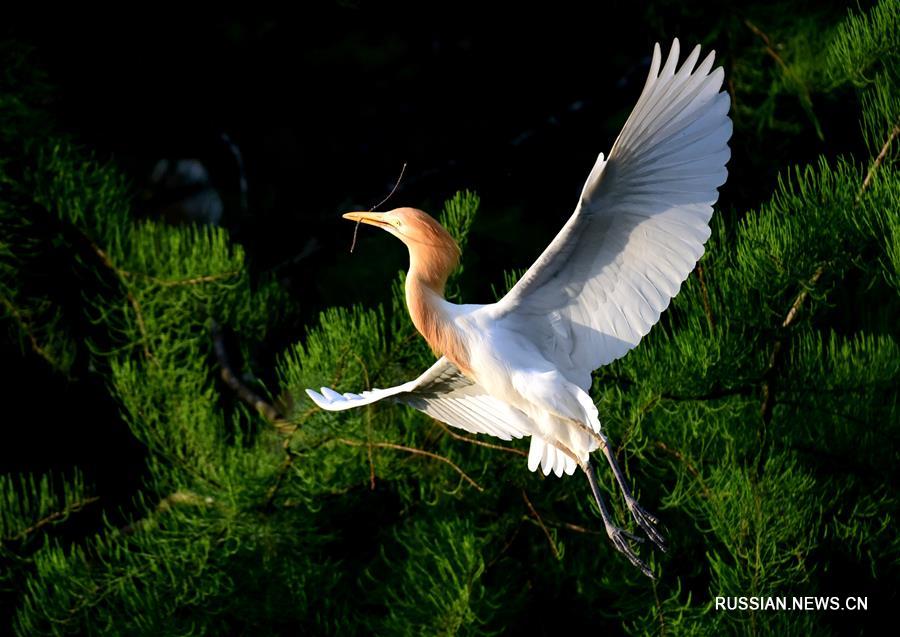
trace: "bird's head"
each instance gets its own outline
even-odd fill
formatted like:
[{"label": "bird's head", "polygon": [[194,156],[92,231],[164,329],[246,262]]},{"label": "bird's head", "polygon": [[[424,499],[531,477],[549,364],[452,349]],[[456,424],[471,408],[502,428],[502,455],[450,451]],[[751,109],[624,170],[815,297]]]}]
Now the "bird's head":
[{"label": "bird's head", "polygon": [[459,263],[460,249],[448,231],[426,212],[410,207],[403,207],[384,212],[352,212],[344,214],[344,218],[384,229],[402,241],[409,248],[412,270],[433,287],[443,290],[443,285],[450,273]]}]

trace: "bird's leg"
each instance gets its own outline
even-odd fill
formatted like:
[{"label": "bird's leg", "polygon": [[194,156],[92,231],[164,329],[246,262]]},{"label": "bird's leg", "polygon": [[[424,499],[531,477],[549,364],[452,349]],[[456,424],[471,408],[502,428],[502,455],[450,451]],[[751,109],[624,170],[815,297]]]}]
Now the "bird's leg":
[{"label": "bird's leg", "polygon": [[594,439],[604,454],[615,476],[628,508],[637,524],[660,550],[666,551],[665,541],[658,529],[659,520],[640,506],[636,499],[632,496],[631,491],[620,468],[606,436],[602,433],[594,431],[580,421],[572,419],[572,422]]},{"label": "bird's leg", "polygon": [[642,508],[633,496],[612,450],[607,437],[602,433],[596,433],[601,443],[600,446],[622,492],[628,508],[639,527],[643,530],[655,545],[662,551],[666,551],[665,541],[656,526],[660,522],[657,518]]},{"label": "bird's leg", "polygon": [[635,553],[625,538],[640,542],[644,540],[615,526],[611,515],[602,498],[592,466],[589,461],[585,462],[579,461],[579,465],[587,477],[593,494],[598,505],[608,536],[617,550],[624,554],[629,561],[651,579],[655,579],[653,572]]}]

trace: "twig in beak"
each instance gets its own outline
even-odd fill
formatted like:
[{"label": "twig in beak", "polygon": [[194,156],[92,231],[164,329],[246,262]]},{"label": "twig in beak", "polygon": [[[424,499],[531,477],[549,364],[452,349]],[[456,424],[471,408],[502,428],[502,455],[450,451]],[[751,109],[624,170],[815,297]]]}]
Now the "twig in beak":
[{"label": "twig in beak", "polygon": [[[400,184],[404,175],[407,164],[408,163],[404,162],[401,171],[393,188],[387,196],[380,202],[371,208],[370,208],[369,212],[371,212],[385,203],[393,196]],[[351,254],[354,250],[356,242],[358,230],[361,220],[357,220],[350,249]]]},{"label": "twig in beak", "polygon": [[358,229],[361,222],[361,220],[357,220],[357,222],[355,226],[351,245],[350,249],[350,253],[352,254],[354,250],[357,238]]}]

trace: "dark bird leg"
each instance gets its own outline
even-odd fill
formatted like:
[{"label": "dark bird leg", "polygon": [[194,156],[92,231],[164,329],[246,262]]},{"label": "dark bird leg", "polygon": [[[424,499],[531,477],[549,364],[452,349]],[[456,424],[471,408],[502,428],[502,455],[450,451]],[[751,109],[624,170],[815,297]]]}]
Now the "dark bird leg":
[{"label": "dark bird leg", "polygon": [[640,506],[636,499],[632,495],[630,489],[612,451],[608,438],[602,433],[595,432],[582,422],[574,420],[569,420],[597,441],[598,445],[603,452],[615,476],[617,482],[622,492],[628,508],[639,527],[643,530],[655,545],[662,551],[666,551],[665,541],[658,529],[659,520]]},{"label": "dark bird leg", "polygon": [[593,494],[598,505],[608,535],[616,549],[626,556],[629,561],[651,579],[655,579],[654,574],[646,564],[638,558],[625,538],[643,543],[644,540],[615,526],[611,515],[602,498],[592,465],[588,462],[583,464],[579,462],[579,465],[587,477]]},{"label": "dark bird leg", "polygon": [[611,448],[608,439],[603,433],[595,434],[600,439],[600,446],[623,494],[628,508],[639,527],[643,530],[655,545],[662,551],[666,551],[665,541],[656,526],[660,523],[658,519],[641,507],[633,496]]}]

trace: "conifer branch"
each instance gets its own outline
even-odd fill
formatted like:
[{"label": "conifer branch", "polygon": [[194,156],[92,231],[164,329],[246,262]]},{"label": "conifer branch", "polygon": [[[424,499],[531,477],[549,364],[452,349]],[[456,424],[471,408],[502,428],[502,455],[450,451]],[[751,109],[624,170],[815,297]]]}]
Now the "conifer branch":
[{"label": "conifer branch", "polygon": [[184,491],[178,490],[160,499],[156,506],[143,517],[133,521],[120,528],[120,532],[126,535],[132,535],[142,528],[144,528],[154,523],[157,515],[170,511],[174,506],[181,505],[199,506],[204,505],[208,506],[214,503],[211,497],[203,497],[191,491]]},{"label": "conifer branch", "polygon": [[[763,384],[763,400],[760,410],[760,414],[764,424],[768,423],[771,419],[774,406],[775,394],[772,376],[780,354],[784,346],[784,339],[779,339],[774,345],[769,360],[767,368],[763,376],[766,379]],[[791,306],[781,326],[783,330],[788,328],[795,320],[810,291],[815,287],[825,271],[825,264],[821,264],[808,281],[805,287],[797,296]],[[900,122],[898,122],[891,131],[872,165],[867,172],[861,186],[854,205],[858,204],[861,197],[869,188],[875,173],[879,168],[887,155],[890,146],[900,133]]]},{"label": "conifer branch", "polygon": [[484,488],[482,487],[455,463],[446,457],[424,450],[386,442],[377,442],[369,443],[341,438],[334,438],[335,441],[344,444],[357,447],[369,444],[378,448],[385,448],[404,451],[412,454],[425,456],[445,463],[452,467],[462,478],[479,491],[483,492]]},{"label": "conifer branch", "polygon": [[158,361],[152,353],[149,345],[150,341],[140,304],[129,288],[125,280],[128,276],[128,273],[117,267],[112,261],[106,252],[90,238],[83,234],[82,236],[86,239],[91,248],[99,258],[102,264],[108,268],[118,279],[134,312],[138,328],[141,335],[142,344],[145,356],[148,359],[159,365]]},{"label": "conifer branch", "polygon": [[29,340],[32,350],[52,365],[58,368],[58,364],[46,349],[40,345],[30,323],[26,319],[23,312],[16,306],[5,296],[0,296],[0,301],[2,301],[3,305],[16,323]]},{"label": "conifer branch", "polygon": [[524,489],[521,492],[523,498],[532,515],[536,520],[546,537],[554,556],[558,560],[562,559],[561,558],[559,551],[549,531],[535,508],[528,497]]},{"label": "conifer branch", "polygon": [[70,504],[59,511],[51,513],[40,519],[30,526],[24,529],[15,535],[2,538],[5,541],[18,541],[39,530],[47,525],[67,517],[71,514],[79,511],[91,504],[99,500],[100,496],[91,496]]},{"label": "conifer branch", "polygon": [[[774,343],[766,369],[763,374],[764,381],[762,388],[763,399],[760,408],[760,416],[764,425],[768,424],[771,420],[775,402],[774,373],[780,355],[785,345],[785,341],[783,337]],[[825,264],[821,264],[807,282],[802,291],[797,295],[781,325],[782,330],[786,329],[792,325],[809,293],[815,287],[825,270]]]},{"label": "conifer branch", "polygon": [[239,398],[252,407],[272,424],[280,423],[286,420],[283,414],[275,407],[242,383],[232,369],[230,365],[221,328],[216,322],[212,321],[211,327],[214,349],[220,368],[220,375],[223,381],[237,394]]},{"label": "conifer branch", "polygon": [[887,155],[889,148],[892,143],[900,134],[900,122],[896,122],[892,130],[876,158],[873,164],[867,172],[861,187],[857,200],[869,187],[874,174],[882,164]]}]

